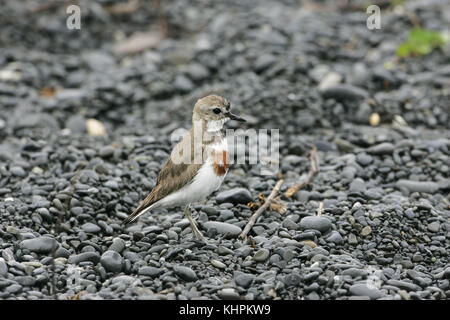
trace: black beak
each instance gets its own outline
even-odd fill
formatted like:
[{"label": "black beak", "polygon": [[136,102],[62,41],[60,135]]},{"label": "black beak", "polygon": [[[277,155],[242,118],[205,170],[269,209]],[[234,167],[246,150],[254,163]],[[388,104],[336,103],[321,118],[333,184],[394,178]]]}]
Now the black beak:
[{"label": "black beak", "polygon": [[232,112],[228,112],[224,114],[226,115],[226,116],[233,120],[239,121],[242,122],[246,122],[246,120],[236,115],[231,113]]}]

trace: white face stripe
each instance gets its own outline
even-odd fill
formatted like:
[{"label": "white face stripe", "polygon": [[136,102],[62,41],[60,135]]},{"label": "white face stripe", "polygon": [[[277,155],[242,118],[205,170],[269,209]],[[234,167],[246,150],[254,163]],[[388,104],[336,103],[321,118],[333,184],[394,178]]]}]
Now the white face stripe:
[{"label": "white face stripe", "polygon": [[215,132],[220,131],[223,127],[223,126],[228,120],[228,118],[222,118],[224,119],[216,120],[211,120],[207,121],[207,131],[210,132]]}]

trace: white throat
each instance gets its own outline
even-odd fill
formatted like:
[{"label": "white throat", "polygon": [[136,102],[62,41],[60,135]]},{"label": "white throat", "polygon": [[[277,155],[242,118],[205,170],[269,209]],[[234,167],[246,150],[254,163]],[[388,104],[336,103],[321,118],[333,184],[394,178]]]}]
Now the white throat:
[{"label": "white throat", "polygon": [[228,119],[226,118],[219,120],[211,120],[207,121],[207,132],[217,132],[221,130],[222,130],[223,126]]}]

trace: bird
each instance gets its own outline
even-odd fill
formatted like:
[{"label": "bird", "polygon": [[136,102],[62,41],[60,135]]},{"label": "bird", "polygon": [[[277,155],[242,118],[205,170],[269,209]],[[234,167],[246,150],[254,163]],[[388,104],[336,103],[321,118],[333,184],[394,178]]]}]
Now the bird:
[{"label": "bird", "polygon": [[220,187],[229,169],[230,160],[227,145],[227,140],[223,133],[223,125],[230,119],[246,123],[246,120],[230,111],[231,107],[228,100],[218,95],[212,94],[198,99],[194,106],[192,114],[192,127],[182,138],[174,148],[157,177],[155,186],[147,196],[131,214],[123,221],[124,225],[131,223],[144,213],[158,209],[168,209],[184,205],[184,215],[189,222],[194,235],[197,239],[206,243],[207,241],[197,226],[191,214],[191,204],[203,201]]}]

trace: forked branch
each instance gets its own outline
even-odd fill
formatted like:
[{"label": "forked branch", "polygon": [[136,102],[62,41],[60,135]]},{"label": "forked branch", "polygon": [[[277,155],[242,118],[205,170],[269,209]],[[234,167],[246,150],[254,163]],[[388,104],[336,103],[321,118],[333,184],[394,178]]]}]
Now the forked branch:
[{"label": "forked branch", "polygon": [[276,184],[268,198],[267,198],[262,206],[258,208],[258,209],[250,218],[247,224],[242,232],[239,236],[243,241],[246,241],[248,233],[252,228],[261,214],[267,209],[273,200],[278,194],[280,189],[283,182],[283,178],[276,183]]}]

